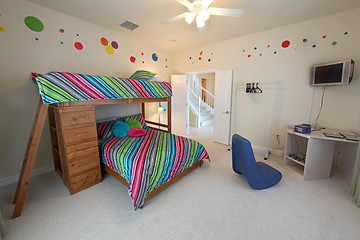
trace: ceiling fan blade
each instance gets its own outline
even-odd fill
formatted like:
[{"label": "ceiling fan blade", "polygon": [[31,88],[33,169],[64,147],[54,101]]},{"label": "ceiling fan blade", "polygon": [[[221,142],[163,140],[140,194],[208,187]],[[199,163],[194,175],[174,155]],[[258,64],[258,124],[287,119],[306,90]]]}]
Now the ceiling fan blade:
[{"label": "ceiling fan blade", "polygon": [[225,8],[209,8],[210,15],[226,16],[233,17],[239,17],[243,15],[244,11],[243,9],[239,9]]},{"label": "ceiling fan blade", "polygon": [[187,14],[187,12],[184,13],[179,15],[178,15],[174,17],[170,18],[166,20],[161,21],[161,24],[167,24],[174,21],[178,20],[185,17]]},{"label": "ceiling fan blade", "polygon": [[192,3],[186,0],[176,0],[177,2],[183,5],[188,8],[191,4]]}]

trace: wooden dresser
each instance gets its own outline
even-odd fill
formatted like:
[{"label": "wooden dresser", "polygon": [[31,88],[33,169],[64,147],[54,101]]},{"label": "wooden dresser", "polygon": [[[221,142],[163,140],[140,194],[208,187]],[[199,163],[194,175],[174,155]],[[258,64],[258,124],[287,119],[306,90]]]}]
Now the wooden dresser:
[{"label": "wooden dresser", "polygon": [[50,105],[48,110],[53,154],[55,169],[63,179],[64,183],[68,188],[71,194],[74,194],[98,183],[102,181],[99,155],[96,124],[95,119],[95,111],[94,106],[84,107],[59,107]]}]

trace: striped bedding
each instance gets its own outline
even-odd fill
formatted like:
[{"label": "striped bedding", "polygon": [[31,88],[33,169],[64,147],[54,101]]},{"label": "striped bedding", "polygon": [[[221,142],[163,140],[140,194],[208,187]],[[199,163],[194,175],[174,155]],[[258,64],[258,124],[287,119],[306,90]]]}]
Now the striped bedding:
[{"label": "striped bedding", "polygon": [[141,98],[151,98],[172,97],[172,90],[170,84],[166,82],[149,81],[112,77],[89,75],[61,72],[51,72],[45,75],[32,73],[33,78],[36,82],[43,100],[44,104],[49,104],[62,102],[75,101],[95,100],[102,99],[118,99]]},{"label": "striped bedding", "polygon": [[173,178],[176,175],[200,160],[209,159],[209,155],[203,146],[199,143],[193,140],[183,137],[145,127],[148,131],[144,136],[136,138],[127,137],[121,138],[114,137],[114,136],[99,140],[99,145],[101,154],[102,162],[125,178],[129,184],[128,192],[134,206],[135,210],[142,206],[148,194],[157,187]]}]

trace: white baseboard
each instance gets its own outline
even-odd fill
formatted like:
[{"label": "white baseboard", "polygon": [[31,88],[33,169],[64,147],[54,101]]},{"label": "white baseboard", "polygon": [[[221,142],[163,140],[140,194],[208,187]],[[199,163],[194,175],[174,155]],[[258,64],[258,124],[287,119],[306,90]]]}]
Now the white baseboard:
[{"label": "white baseboard", "polygon": [[[264,155],[267,151],[267,148],[265,147],[263,147],[252,145],[253,151],[259,153],[264,153]],[[275,149],[270,149],[270,153],[274,155],[281,156],[285,155],[284,154],[284,151]]]},{"label": "white baseboard", "polygon": [[[54,165],[52,164],[41,168],[35,169],[32,170],[31,177],[37,176],[39,175],[53,171],[54,171]],[[20,174],[15,174],[17,175],[14,175],[0,179],[0,187],[2,187],[13,183],[18,181],[19,177]]]}]

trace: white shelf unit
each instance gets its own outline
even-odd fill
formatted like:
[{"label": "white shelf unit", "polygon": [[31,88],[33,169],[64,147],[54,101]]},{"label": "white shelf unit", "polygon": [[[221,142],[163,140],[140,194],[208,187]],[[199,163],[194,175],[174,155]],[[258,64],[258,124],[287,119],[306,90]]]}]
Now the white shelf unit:
[{"label": "white shelf unit", "polygon": [[[344,139],[332,138],[324,136],[323,131],[317,131],[310,134],[303,134],[295,132],[294,129],[289,127],[287,130],[285,151],[284,158],[284,165],[290,169],[293,170],[302,175],[304,180],[318,179],[330,177],[333,162],[341,162],[343,166],[343,174],[348,183],[352,177],[352,172],[345,169],[350,169],[354,165],[355,159],[357,142],[351,141]],[[289,154],[295,154],[299,156],[305,156],[305,163],[299,161],[289,156]],[[340,132],[344,133],[348,131],[329,129],[325,129],[324,132]],[[344,152],[341,154],[339,153],[339,149]]]}]

